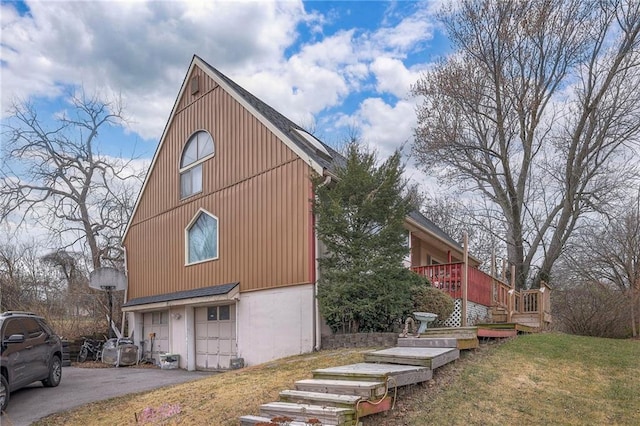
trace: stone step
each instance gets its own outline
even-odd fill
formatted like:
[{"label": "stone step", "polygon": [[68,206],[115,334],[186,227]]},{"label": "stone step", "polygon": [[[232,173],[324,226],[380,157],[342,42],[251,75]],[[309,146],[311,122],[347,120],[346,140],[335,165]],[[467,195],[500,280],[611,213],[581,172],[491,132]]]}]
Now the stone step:
[{"label": "stone step", "polygon": [[432,370],[459,358],[459,350],[451,348],[433,348],[411,347],[396,347],[367,353],[363,356],[366,362],[373,362],[392,363],[408,365],[416,365],[430,368]]},{"label": "stone step", "polygon": [[431,368],[409,365],[404,365],[385,363],[359,363],[335,367],[313,370],[313,379],[342,380],[375,381],[384,383],[388,383],[389,387],[398,387],[422,382],[430,380],[433,374]]},{"label": "stone step", "polygon": [[[272,419],[271,417],[267,417],[250,415],[240,417],[240,426],[254,426],[260,424],[270,424]],[[289,426],[309,426],[309,423],[305,422],[293,421],[285,423]],[[327,426],[323,424],[322,426]]]},{"label": "stone step", "polygon": [[384,412],[390,410],[393,402],[391,396],[384,397],[375,401],[369,401],[360,396],[353,395],[333,394],[318,392],[313,392],[294,390],[285,390],[280,393],[280,400],[284,402],[315,405],[347,408],[351,408],[357,411],[357,417],[360,418],[373,414]]},{"label": "stone step", "polygon": [[379,398],[385,394],[386,388],[385,382],[375,381],[349,380],[315,379],[307,379],[294,382],[296,390],[326,393],[361,396],[367,399],[375,399]]},{"label": "stone step", "polygon": [[354,409],[346,408],[284,402],[273,402],[271,403],[260,405],[260,415],[269,418],[275,422],[274,417],[287,418],[290,420],[311,423],[314,419],[320,421],[322,425],[356,426],[356,414]]},{"label": "stone step", "polygon": [[426,347],[449,348],[457,348],[458,339],[450,337],[425,337],[423,338],[409,337],[406,338],[399,338],[397,344],[398,347]]}]

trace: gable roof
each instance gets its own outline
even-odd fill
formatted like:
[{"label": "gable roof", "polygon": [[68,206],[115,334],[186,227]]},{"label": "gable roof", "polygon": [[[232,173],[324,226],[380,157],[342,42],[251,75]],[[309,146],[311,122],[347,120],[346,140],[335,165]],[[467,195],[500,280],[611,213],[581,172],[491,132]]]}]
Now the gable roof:
[{"label": "gable roof", "polygon": [[[271,131],[315,171],[322,175],[328,174],[333,175],[336,169],[346,164],[346,159],[333,148],[311,135],[326,152],[322,152],[307,141],[300,132],[308,133],[304,129],[252,94],[195,54],[184,79],[150,166],[149,171],[153,169],[171,123],[175,114],[179,103],[188,85],[188,78],[196,66],[201,69],[213,80]],[[462,246],[431,221],[417,211],[413,211],[409,216],[415,224],[455,247],[461,248]],[[123,240],[125,239],[137,210],[148,181],[150,173],[148,172],[123,235]]]}]

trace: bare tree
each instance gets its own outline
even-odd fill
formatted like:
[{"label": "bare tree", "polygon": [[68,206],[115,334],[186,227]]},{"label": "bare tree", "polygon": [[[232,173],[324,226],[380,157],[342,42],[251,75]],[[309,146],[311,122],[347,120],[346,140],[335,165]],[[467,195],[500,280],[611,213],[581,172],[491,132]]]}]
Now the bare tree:
[{"label": "bare tree", "polygon": [[438,172],[441,178],[457,183],[498,207],[495,219],[502,220],[509,262],[516,265],[518,288],[525,287],[531,281],[549,280],[552,268],[583,215],[604,210],[608,203],[617,198],[638,161],[636,152],[640,130],[640,3],[634,0],[465,0],[444,11],[442,17],[450,38],[457,51],[421,77],[412,91],[425,100],[419,109],[414,152],[425,169]]},{"label": "bare tree", "polygon": [[97,96],[89,97],[81,93],[70,97],[70,110],[53,117],[41,117],[31,103],[14,104],[3,132],[6,140],[0,187],[0,220],[18,217],[22,222],[36,220],[47,228],[58,239],[60,248],[80,247],[85,250],[94,268],[100,267],[104,262],[119,263],[123,260],[120,238],[133,206],[143,173],[132,168],[130,162],[100,154],[98,136],[112,126],[123,124],[123,113],[120,101],[107,102]]},{"label": "bare tree", "polygon": [[[504,257],[505,253],[501,249],[502,240],[500,236],[504,234],[501,223],[494,220],[495,214],[491,210],[492,206],[486,206],[486,209],[471,208],[467,200],[461,199],[451,194],[426,196],[422,198],[421,211],[431,220],[448,234],[458,241],[463,241],[463,234],[467,233],[469,241],[469,246],[471,253],[484,263],[479,267],[488,272],[492,269],[489,261],[493,258]],[[493,266],[497,268],[498,264]]]},{"label": "bare tree", "polygon": [[624,207],[610,215],[610,219],[604,224],[594,224],[591,230],[579,232],[579,237],[566,257],[570,266],[581,279],[597,283],[612,288],[629,300],[629,311],[627,315],[633,337],[640,335],[640,314],[638,310],[640,302],[640,191],[635,198]]}]

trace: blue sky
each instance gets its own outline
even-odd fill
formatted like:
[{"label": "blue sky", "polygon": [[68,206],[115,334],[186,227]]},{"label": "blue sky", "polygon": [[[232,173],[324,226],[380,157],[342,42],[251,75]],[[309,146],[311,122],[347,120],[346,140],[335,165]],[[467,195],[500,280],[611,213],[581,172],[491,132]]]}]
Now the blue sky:
[{"label": "blue sky", "polygon": [[449,52],[449,46],[434,17],[441,2],[383,1],[294,1],[274,2],[264,0],[251,2],[109,1],[25,1],[1,1],[1,98],[3,119],[11,102],[17,99],[27,99],[35,103],[42,114],[52,114],[66,108],[65,98],[68,91],[81,86],[89,93],[122,94],[130,119],[128,126],[102,133],[101,148],[104,154],[129,156],[133,147],[142,158],[150,158],[153,154],[192,56],[196,54],[299,124],[312,128],[328,144],[340,143],[350,129],[357,129],[364,141],[386,155],[402,143],[411,142],[417,100],[409,96],[410,85],[441,56]]}]

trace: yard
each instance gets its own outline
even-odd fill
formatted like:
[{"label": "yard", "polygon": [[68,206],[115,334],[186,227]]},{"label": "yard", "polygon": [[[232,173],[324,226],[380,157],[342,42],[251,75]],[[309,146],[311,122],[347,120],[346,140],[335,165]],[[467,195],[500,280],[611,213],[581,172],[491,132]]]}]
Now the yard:
[{"label": "yard", "polygon": [[[640,425],[640,340],[613,340],[548,333],[522,336],[502,344],[488,344],[475,351],[465,352],[458,362],[438,369],[430,382],[401,389],[394,412],[365,418],[363,424],[376,426],[449,424],[453,425],[550,424],[580,425],[585,424]],[[152,418],[154,412],[173,414],[166,424],[200,424],[237,425],[239,415],[257,413],[259,404],[276,400],[279,391],[288,388],[296,380],[310,376],[310,370],[362,361],[362,350],[328,351],[285,359],[151,392],[127,396],[88,405],[80,409],[42,419],[39,425],[124,425],[136,423],[136,418]]]}]

